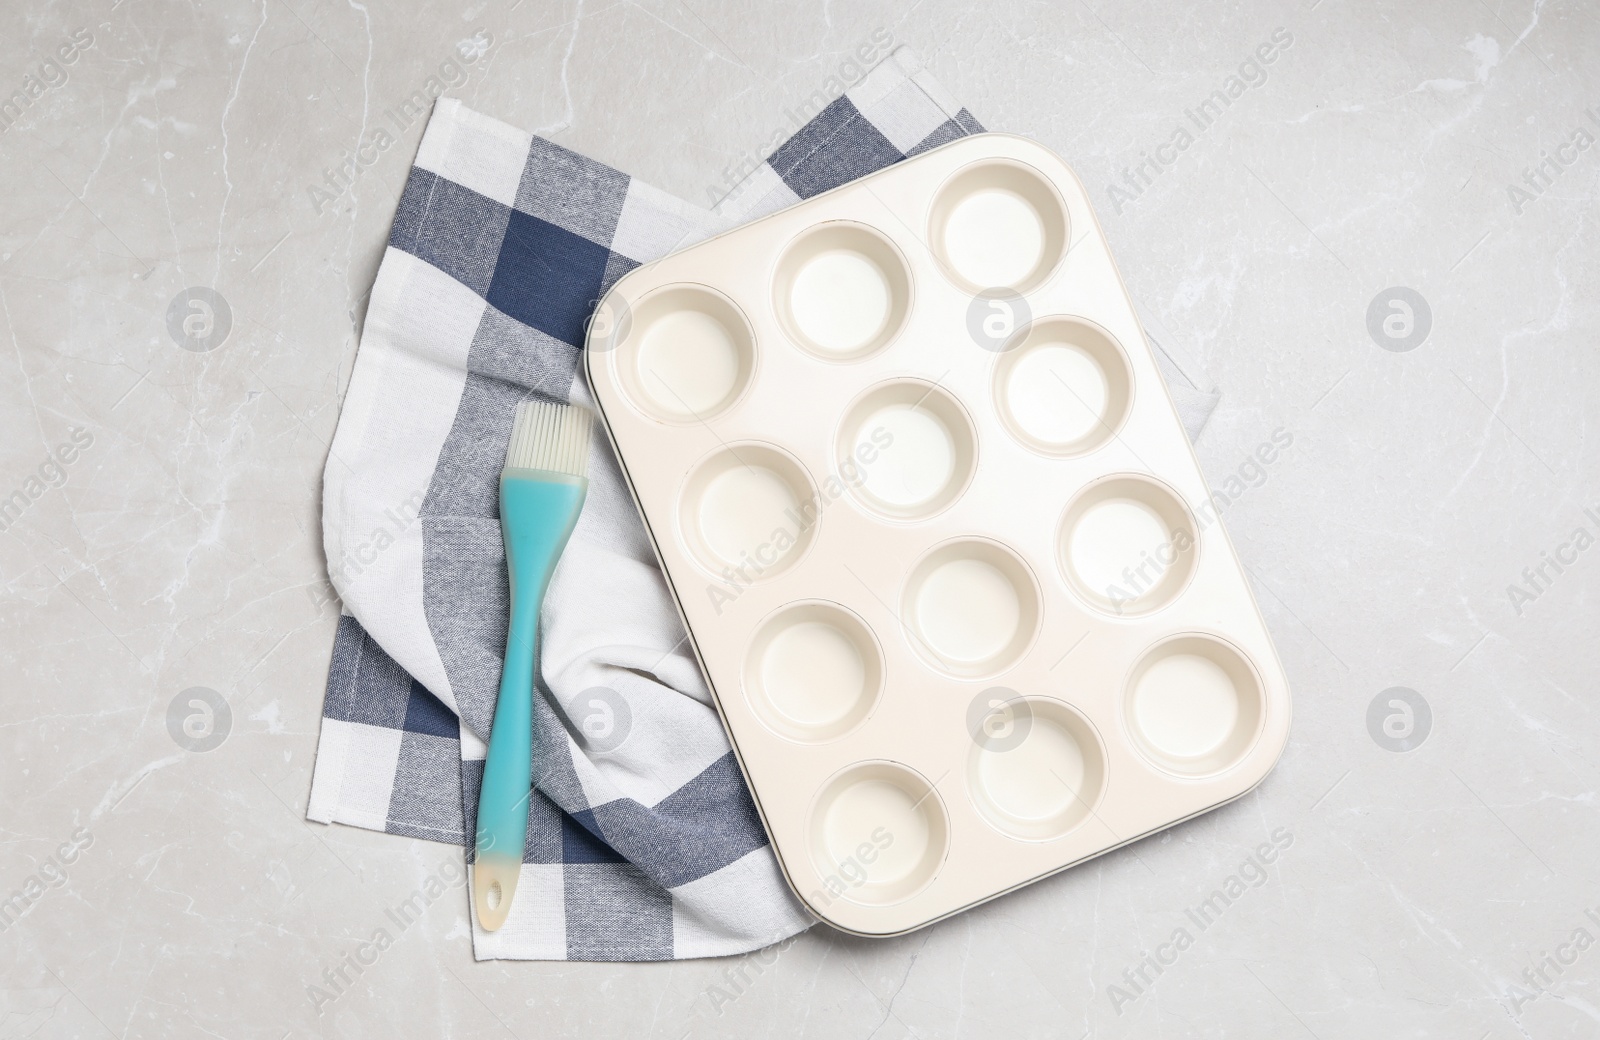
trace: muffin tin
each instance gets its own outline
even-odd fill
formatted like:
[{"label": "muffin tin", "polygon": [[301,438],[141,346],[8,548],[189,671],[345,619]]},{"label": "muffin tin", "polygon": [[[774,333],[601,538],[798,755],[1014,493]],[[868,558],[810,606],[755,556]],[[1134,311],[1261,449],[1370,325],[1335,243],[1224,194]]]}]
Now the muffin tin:
[{"label": "muffin tin", "polygon": [[1240,796],[1266,776],[1286,743],[1291,703],[1281,666],[1080,182],[1060,158],[1026,139],[990,133],[962,139],[635,270],[618,281],[591,324],[585,363],[591,386],[784,872],[797,895],[823,920],[858,935],[891,935],[919,927]]}]

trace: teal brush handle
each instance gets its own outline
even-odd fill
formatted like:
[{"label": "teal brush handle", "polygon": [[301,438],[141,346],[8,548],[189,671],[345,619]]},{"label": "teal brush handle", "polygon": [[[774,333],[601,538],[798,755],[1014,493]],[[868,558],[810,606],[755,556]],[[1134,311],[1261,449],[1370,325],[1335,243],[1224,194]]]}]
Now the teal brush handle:
[{"label": "teal brush handle", "polygon": [[532,714],[539,614],[552,573],[577,521],[588,485],[587,478],[544,470],[505,469],[500,481],[500,514],[510,585],[510,615],[503,668],[479,797],[475,842],[474,903],[482,928],[496,930],[505,922],[517,885],[526,837],[531,781]]}]

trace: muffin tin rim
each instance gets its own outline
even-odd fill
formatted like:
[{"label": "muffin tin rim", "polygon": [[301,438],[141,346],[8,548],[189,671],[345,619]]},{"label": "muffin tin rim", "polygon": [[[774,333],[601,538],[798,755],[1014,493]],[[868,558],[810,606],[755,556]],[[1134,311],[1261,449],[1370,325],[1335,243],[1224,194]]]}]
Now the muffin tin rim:
[{"label": "muffin tin rim", "polygon": [[[1251,590],[1242,576],[1242,569],[1225,528],[1215,524],[1207,524],[1221,528],[1218,534],[1222,540],[1222,567],[1231,561],[1230,572],[1237,572],[1239,589],[1231,589],[1232,576],[1207,578],[1213,594],[1236,597],[1242,592],[1243,600],[1230,602],[1240,623],[1238,635],[1256,649],[1248,652],[1234,639],[1224,637],[1247,662],[1262,685],[1263,715],[1253,743],[1223,775],[1231,774],[1251,759],[1257,759],[1247,782],[1242,788],[1233,783],[1218,785],[1215,776],[1193,782],[1203,786],[1220,787],[1215,796],[1206,795],[1203,804],[1192,802],[1178,808],[1189,808],[1187,812],[1166,818],[1124,839],[1094,849],[1065,863],[1055,863],[994,890],[962,899],[953,905],[939,904],[926,913],[920,913],[914,918],[900,917],[880,922],[873,919],[874,915],[858,916],[846,919],[825,912],[819,913],[833,925],[846,931],[869,936],[882,936],[899,934],[922,927],[1105,853],[1146,835],[1161,830],[1225,804],[1253,790],[1270,772],[1282,755],[1287,745],[1287,725],[1292,712],[1292,702],[1280,659]],[[1096,239],[1094,254],[1086,262],[1095,266],[1103,265],[1112,283],[1113,308],[1121,309],[1127,301],[1126,286],[1121,279],[1092,209],[1087,204],[1087,194],[1075,172],[1047,150],[1033,142],[1011,135],[992,134],[984,136],[994,142],[994,148],[1013,151],[1025,151],[1042,157],[1054,172],[1044,177],[1059,192],[1066,191],[1071,200],[1064,206],[1070,220],[1080,221],[1080,209],[1088,220],[1082,222],[1083,230],[1078,241],[1067,244],[1063,256],[1068,256],[1081,244],[1092,238]],[[1143,468],[1153,471],[1148,474],[1173,472],[1184,477],[1183,484],[1190,484],[1190,470],[1198,474],[1198,463],[1192,445],[1185,440],[1181,445],[1175,442],[1171,447],[1177,451],[1177,458],[1165,457],[1160,466]],[[808,883],[806,878],[797,876],[782,851],[782,847],[776,837],[781,828],[768,822],[768,830],[774,834],[774,848],[778,853],[779,864],[796,893],[804,898],[803,884]],[[1060,290],[1055,284],[1069,274],[1069,266],[1064,263],[1057,266],[1046,279],[1028,294]],[[735,736],[720,696],[713,700],[740,761],[744,763],[747,756]],[[688,598],[678,595],[679,583],[672,582],[670,570],[667,578],[674,591],[674,606],[689,626]],[[714,692],[716,686],[706,665],[705,649],[701,647],[699,638],[690,638],[690,644]],[[639,484],[624,462],[623,469],[630,491],[643,514],[643,498]],[[1081,304],[1074,304],[1069,308],[1062,308],[1063,314],[1093,321],[1089,314],[1099,314],[1101,309],[1094,306],[1085,311]],[[1135,366],[1135,382],[1148,382],[1151,374],[1147,362],[1153,363],[1153,358],[1141,356]],[[1262,758],[1261,749],[1263,737],[1270,730],[1276,736],[1269,762]],[[929,153],[975,147],[974,138],[966,138],[946,145]],[[1159,638],[1151,640],[1140,652],[1129,656],[1130,661],[1137,663],[1148,648],[1173,637],[1175,633],[1169,631]],[[1120,622],[1124,619],[1097,611],[1084,611],[1095,623]],[[1191,519],[1196,515],[1188,495],[1177,492],[1176,497]],[[1157,392],[1156,406],[1166,401],[1166,408],[1157,408],[1163,414],[1172,412],[1171,395]],[[655,528],[645,513],[646,526],[652,533],[652,543],[659,559],[663,545],[654,539]],[[758,793],[756,803],[764,821],[769,821],[769,807]],[[641,414],[626,401],[633,417],[649,424],[661,421]],[[1112,338],[1127,351],[1129,343],[1144,343],[1142,335],[1128,341],[1113,334]],[[602,406],[606,426],[615,440],[617,430]],[[1018,160],[1013,153],[1009,158],[1038,170],[1037,164]],[[731,418],[738,409],[730,408],[718,418]],[[987,154],[962,165],[995,158]],[[812,360],[823,360],[805,351],[800,351],[801,355]],[[1149,616],[1126,619],[1148,624]],[[1156,477],[1157,481],[1176,491],[1168,480]],[[1137,333],[1137,321],[1129,313],[1129,318],[1133,323],[1133,330]],[[1134,747],[1130,741],[1125,751],[1134,755]],[[697,605],[694,613],[699,614],[705,611],[703,605]],[[957,167],[941,175],[945,178],[962,167]],[[1119,327],[1125,322],[1119,312],[1116,316]],[[588,369],[593,359],[586,354],[585,364]],[[752,775],[756,772],[746,763],[746,773]],[[596,392],[597,401],[604,399],[604,394]],[[1025,562],[1038,578],[1030,562],[1025,558]],[[744,407],[748,402],[747,398],[741,400],[740,407]],[[852,186],[846,185],[834,190],[843,191]],[[969,398],[962,398],[963,405],[969,405]],[[1024,448],[1026,443],[1010,438]],[[1009,548],[1009,540],[998,539]],[[1196,477],[1193,482],[1201,483],[1204,479]],[[1199,537],[1202,533],[1197,527],[1195,533]],[[1275,712],[1280,716],[1276,720],[1271,714]],[[1180,779],[1167,775],[1169,780]],[[630,439],[637,434],[629,432]],[[1150,348],[1145,344],[1145,354]],[[884,522],[874,515],[873,519]]]}]

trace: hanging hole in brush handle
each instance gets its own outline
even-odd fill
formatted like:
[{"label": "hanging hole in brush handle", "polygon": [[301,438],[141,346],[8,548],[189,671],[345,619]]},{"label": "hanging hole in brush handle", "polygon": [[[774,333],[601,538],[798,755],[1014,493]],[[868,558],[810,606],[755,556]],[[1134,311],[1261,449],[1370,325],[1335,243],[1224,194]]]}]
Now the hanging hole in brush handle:
[{"label": "hanging hole in brush handle", "polygon": [[521,867],[520,861],[499,855],[489,854],[475,862],[473,874],[473,902],[480,926],[488,931],[496,931],[504,924],[509,914]]}]

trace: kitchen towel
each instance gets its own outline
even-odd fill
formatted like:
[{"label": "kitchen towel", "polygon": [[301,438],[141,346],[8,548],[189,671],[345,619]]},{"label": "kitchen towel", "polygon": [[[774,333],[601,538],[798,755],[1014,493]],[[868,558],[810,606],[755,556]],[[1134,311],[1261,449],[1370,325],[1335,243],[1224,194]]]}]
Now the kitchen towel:
[{"label": "kitchen towel", "polygon": [[[407,181],[374,285],[354,369],[325,471],[323,533],[331,581],[342,602],[307,817],[468,846],[504,646],[507,594],[496,490],[516,403],[530,398],[591,404],[578,361],[588,322],[605,290],[634,266],[982,128],[902,47],[809,118],[712,212],[690,205],[602,164],[443,99],[437,102]],[[660,960],[725,955],[760,948],[812,923],[783,880],[608,442],[600,436],[592,449],[589,498],[544,603],[527,845],[512,917],[497,933],[473,927],[478,959]],[[1217,397],[1164,355],[1161,363],[1192,437]]]}]

